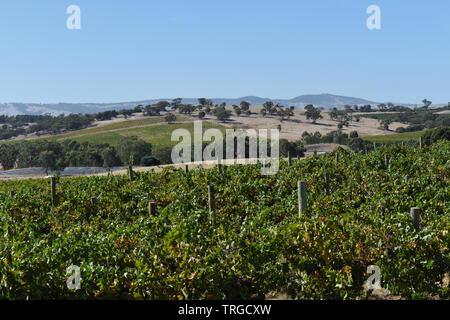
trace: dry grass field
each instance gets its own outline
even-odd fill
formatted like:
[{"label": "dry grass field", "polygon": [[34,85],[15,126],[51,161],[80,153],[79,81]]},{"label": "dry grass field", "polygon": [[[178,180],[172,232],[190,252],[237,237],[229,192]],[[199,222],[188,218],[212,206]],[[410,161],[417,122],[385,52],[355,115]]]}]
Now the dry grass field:
[{"label": "dry grass field", "polygon": [[[262,107],[258,106],[250,106],[252,113],[250,116],[238,116],[233,112],[230,120],[225,123],[220,122],[223,126],[247,129],[276,129],[279,124],[281,127],[280,138],[290,140],[299,140],[304,131],[313,132],[319,131],[323,135],[333,131],[337,130],[337,122],[330,119],[330,117],[327,111],[322,111],[323,119],[318,120],[314,125],[311,120],[307,120],[304,111],[294,110],[295,115],[288,120],[281,122],[279,117],[275,116],[270,116],[262,117],[260,111]],[[343,132],[348,133],[356,130],[361,137],[378,135],[395,134],[395,129],[406,125],[395,122],[390,125],[391,132],[379,129],[380,123],[376,120],[361,117],[359,122],[353,121],[348,128],[344,127]],[[211,115],[204,119],[209,121],[219,122],[215,117]],[[227,109],[233,110],[232,106],[227,106]]]}]

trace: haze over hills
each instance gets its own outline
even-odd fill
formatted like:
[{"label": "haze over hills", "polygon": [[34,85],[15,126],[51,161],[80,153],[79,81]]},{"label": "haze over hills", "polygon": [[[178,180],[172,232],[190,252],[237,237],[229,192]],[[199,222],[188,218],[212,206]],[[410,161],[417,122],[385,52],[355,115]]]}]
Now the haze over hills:
[{"label": "haze over hills", "polygon": [[[162,99],[152,99],[140,101],[121,102],[113,103],[65,103],[51,104],[29,103],[8,103],[0,104],[0,114],[8,115],[29,114],[42,114],[49,113],[53,115],[76,113],[95,113],[110,110],[130,109],[140,104],[143,105],[153,104],[163,100],[171,101],[172,97]],[[379,103],[359,98],[341,96],[329,94],[319,94],[315,95],[303,95],[295,97],[291,99],[277,99],[265,98],[254,96],[248,96],[237,98],[214,98],[210,99],[216,104],[224,102],[228,104],[238,104],[244,100],[253,105],[261,105],[267,101],[271,101],[275,103],[279,103],[287,107],[293,106],[297,109],[301,109],[308,104],[312,104],[319,107],[330,108],[336,107],[341,108],[345,105],[359,105],[370,104],[375,105]],[[198,104],[197,98],[183,98],[183,103],[188,104]]]}]

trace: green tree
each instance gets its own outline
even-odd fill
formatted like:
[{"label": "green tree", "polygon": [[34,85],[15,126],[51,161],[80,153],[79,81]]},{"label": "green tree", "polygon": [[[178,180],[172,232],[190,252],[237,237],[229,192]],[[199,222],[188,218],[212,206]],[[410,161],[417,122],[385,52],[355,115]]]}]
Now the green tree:
[{"label": "green tree", "polygon": [[167,146],[163,147],[161,147],[157,149],[153,152],[154,157],[159,160],[161,164],[172,164],[172,148]]},{"label": "green tree", "polygon": [[166,108],[170,106],[171,104],[167,101],[160,101],[155,105],[156,109],[156,110],[161,111],[166,111]]},{"label": "green tree", "polygon": [[240,106],[241,110],[245,113],[248,109],[249,111],[250,103],[246,101],[245,101],[241,101]]},{"label": "green tree", "polygon": [[182,98],[177,98],[173,99],[171,103],[171,107],[176,110],[181,106],[182,102]]},{"label": "green tree", "polygon": [[392,119],[383,119],[379,120],[379,122],[381,126],[384,130],[388,131],[389,129],[390,124],[392,124]]},{"label": "green tree", "polygon": [[161,164],[159,160],[156,158],[152,156],[144,156],[141,160],[140,165],[143,166],[156,166]]},{"label": "green tree", "polygon": [[[149,143],[139,139],[135,137],[126,137],[120,141],[117,147],[117,152],[121,160],[124,165],[130,165],[128,164],[138,165],[140,162],[142,157],[152,155],[152,145]],[[131,162],[130,159],[134,159]]]},{"label": "green tree", "polygon": [[169,124],[174,123],[172,122],[176,121],[176,115],[172,114],[173,113],[168,113],[165,117],[166,122]]},{"label": "green tree", "polygon": [[318,119],[322,119],[323,117],[321,114],[321,113],[320,109],[316,108],[312,105],[308,105],[304,107],[306,111],[305,113],[307,120],[312,119],[314,124],[315,124]]},{"label": "green tree", "polygon": [[442,140],[446,141],[450,141],[450,127],[446,127],[442,126],[441,127],[435,128],[436,129],[426,131],[424,135],[423,136],[423,141],[425,145],[430,145],[438,141]]},{"label": "green tree", "polygon": [[45,151],[42,151],[39,156],[39,161],[41,165],[41,166],[45,171],[47,175],[50,171],[60,171],[64,169],[64,167],[63,163],[60,158],[58,158],[54,151],[48,150]]},{"label": "green tree", "polygon": [[360,138],[354,138],[349,140],[348,145],[351,150],[355,152],[364,151],[365,145],[364,140]]},{"label": "green tree", "polygon": [[266,111],[266,113],[271,115],[275,113],[276,111],[276,110],[272,101],[266,101],[265,103],[264,101],[263,107]]},{"label": "green tree", "polygon": [[205,107],[207,104],[207,99],[205,98],[198,98],[198,103],[200,104],[201,108]]},{"label": "green tree", "polygon": [[292,157],[300,156],[298,157],[303,157],[306,150],[302,142],[300,141],[292,142],[285,139],[280,139],[279,144],[279,148],[280,156],[285,157],[287,157],[289,153]]},{"label": "green tree", "polygon": [[423,99],[422,102],[424,104],[423,108],[427,109],[432,103],[432,101],[430,101],[427,99]]},{"label": "green tree", "polygon": [[218,107],[213,110],[214,114],[217,118],[220,121],[225,122],[229,119],[231,115],[231,111],[221,107]]},{"label": "green tree", "polygon": [[0,146],[0,162],[3,168],[3,170],[9,170],[14,168],[17,158],[19,152],[15,146],[10,144],[3,144],[1,145]]},{"label": "green tree", "polygon": [[102,151],[103,165],[103,167],[108,168],[117,167],[115,166],[120,166],[122,163],[116,151],[113,147],[109,147]]}]

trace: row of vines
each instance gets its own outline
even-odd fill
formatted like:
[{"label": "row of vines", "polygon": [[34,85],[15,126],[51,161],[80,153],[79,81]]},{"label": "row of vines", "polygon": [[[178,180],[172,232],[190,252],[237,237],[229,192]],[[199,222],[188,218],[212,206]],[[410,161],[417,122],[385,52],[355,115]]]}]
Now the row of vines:
[{"label": "row of vines", "polygon": [[[220,175],[217,169],[197,169],[187,172],[167,167],[163,173],[135,173],[134,182],[123,176],[57,178],[57,203],[52,207],[49,180],[4,181],[0,183],[0,299],[260,299],[283,292],[296,299],[356,299],[364,297],[363,285],[367,278],[366,270],[369,265],[377,265],[381,271],[381,283],[384,288],[407,299],[449,298],[449,290],[442,282],[450,266],[449,239],[449,188],[450,142],[442,142],[423,148],[392,146],[378,149],[366,155],[353,153],[341,149],[338,164],[333,153],[293,161],[290,167],[286,161],[281,161],[280,170],[275,176],[261,176],[261,164],[228,166]],[[298,213],[297,184],[299,180],[308,182],[308,207],[301,217]],[[67,267],[77,265],[81,270],[81,288],[75,292],[67,288]],[[207,185],[214,185],[216,208],[214,223],[210,222]],[[412,206],[421,209],[421,229],[416,231],[408,212]],[[157,202],[157,213],[151,217],[148,211],[149,202]],[[330,194],[325,193],[324,173],[330,175]],[[384,155],[389,154],[389,167],[384,162]]]}]

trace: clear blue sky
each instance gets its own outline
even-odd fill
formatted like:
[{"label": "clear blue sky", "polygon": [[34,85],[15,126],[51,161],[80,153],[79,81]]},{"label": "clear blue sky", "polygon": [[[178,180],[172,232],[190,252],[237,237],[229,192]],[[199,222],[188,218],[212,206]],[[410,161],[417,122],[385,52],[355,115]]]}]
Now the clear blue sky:
[{"label": "clear blue sky", "polygon": [[[290,98],[303,94],[328,93],[353,96],[379,101],[419,103],[424,97],[441,104],[450,100],[450,0],[415,1],[399,0],[269,0],[57,0],[1,0],[0,5],[0,102],[112,102],[159,98],[192,97],[238,97],[248,95],[276,98]],[[381,7],[382,29],[377,32],[366,29],[366,8],[373,3]],[[73,31],[66,29],[66,8],[72,4],[80,5],[82,13],[82,29]]]}]

